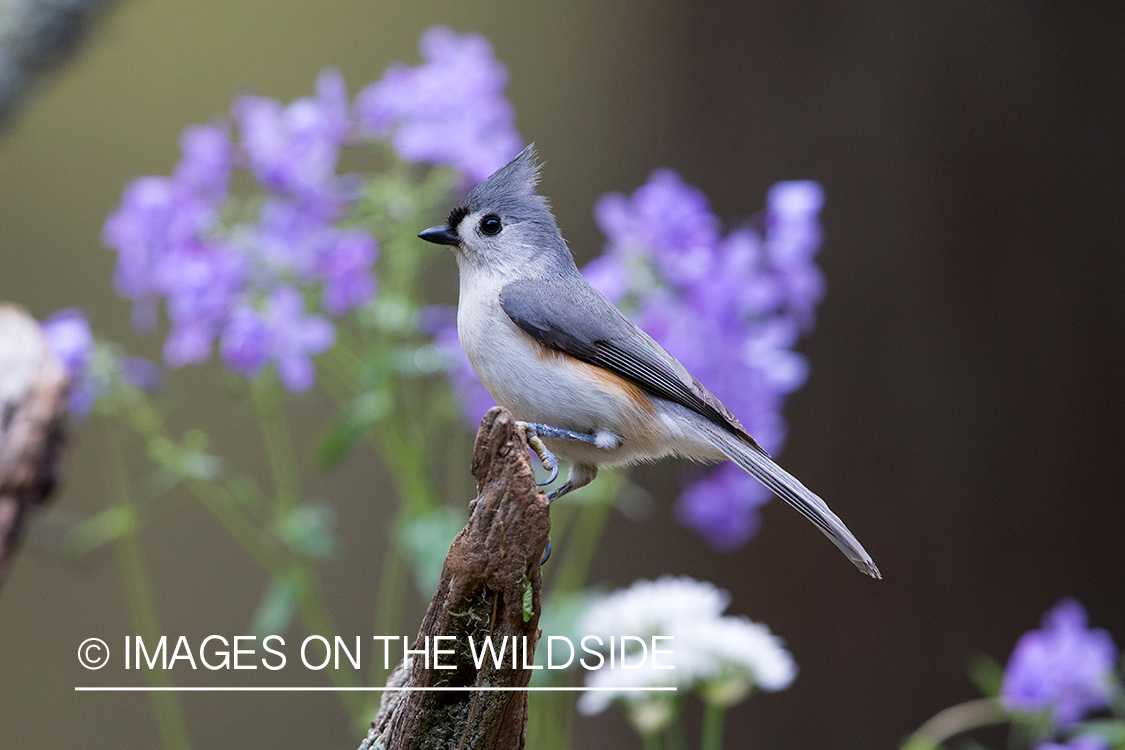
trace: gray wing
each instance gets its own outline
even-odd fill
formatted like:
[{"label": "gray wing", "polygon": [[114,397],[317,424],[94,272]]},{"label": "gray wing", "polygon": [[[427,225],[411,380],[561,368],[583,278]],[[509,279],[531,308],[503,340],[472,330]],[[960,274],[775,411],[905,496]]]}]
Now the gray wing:
[{"label": "gray wing", "polygon": [[745,441],[763,454],[768,455],[723,404],[661,346],[618,311],[610,301],[582,279],[528,279],[510,283],[500,291],[500,303],[503,310],[519,328],[544,345],[588,363],[608,370],[630,381],[652,395],[683,405]]}]

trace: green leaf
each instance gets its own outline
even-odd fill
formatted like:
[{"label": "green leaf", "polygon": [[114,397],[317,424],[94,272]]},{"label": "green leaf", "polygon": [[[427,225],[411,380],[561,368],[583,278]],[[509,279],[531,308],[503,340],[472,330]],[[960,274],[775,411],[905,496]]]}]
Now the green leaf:
[{"label": "green leaf", "polygon": [[133,532],[137,524],[135,511],[131,505],[122,504],[113,506],[74,526],[66,535],[62,544],[62,552],[65,556],[77,559],[83,557],[105,544],[112,542]]},{"label": "green leaf", "polygon": [[329,506],[319,503],[304,503],[274,523],[274,531],[285,544],[298,553],[314,558],[325,558],[330,556],[337,550],[337,542],[334,530],[335,522],[335,513]]},{"label": "green leaf", "polygon": [[150,460],[158,466],[166,469],[179,479],[196,479],[211,480],[218,477],[222,468],[220,459],[205,452],[207,440],[206,435],[198,430],[194,430],[185,435],[184,448],[169,439],[161,436],[148,441],[147,450]]},{"label": "green leaf", "polygon": [[533,615],[533,587],[525,572],[521,580],[521,584],[523,589],[522,598],[522,616],[525,623],[530,621]]},{"label": "green leaf", "polygon": [[901,750],[940,750],[941,746],[923,738],[911,738],[906,744],[902,746]]},{"label": "green leaf", "polygon": [[253,478],[245,475],[239,475],[231,478],[227,483],[228,492],[241,506],[257,507],[265,504],[265,496],[258,484]]},{"label": "green leaf", "polygon": [[308,582],[304,576],[294,571],[287,571],[274,577],[267,588],[253,617],[250,632],[260,638],[268,635],[279,634],[286,630],[293,618],[301,599],[308,590]]},{"label": "green leaf", "polygon": [[[582,638],[586,633],[579,632],[579,622],[591,605],[604,598],[606,593],[592,589],[585,589],[574,592],[564,593],[552,592],[544,595],[540,613],[539,627],[542,633],[541,642],[545,646],[536,650],[534,663],[542,667],[547,664],[547,640],[549,636],[563,636],[570,640],[577,650]],[[570,678],[565,676],[579,668],[578,658],[583,654],[579,652],[567,670],[551,669],[535,670],[532,679],[534,685],[556,685],[565,684]]]},{"label": "green leaf", "polygon": [[354,448],[366,429],[376,424],[391,412],[395,403],[389,389],[381,388],[361,393],[347,406],[342,414],[322,435],[314,451],[314,462],[322,468],[328,468],[339,462]]},{"label": "green leaf", "polygon": [[437,588],[446,556],[453,540],[468,521],[464,511],[446,506],[441,506],[405,523],[401,535],[405,552],[412,565],[419,594],[424,600],[428,600]]},{"label": "green leaf", "polygon": [[1095,735],[1103,739],[1114,749],[1125,745],[1125,719],[1100,719],[1086,721],[1079,725],[1076,734],[1087,735]]},{"label": "green leaf", "polygon": [[332,467],[345,457],[354,447],[362,436],[362,430],[356,422],[350,415],[345,415],[332,423],[321,436],[314,450],[313,458],[316,465],[322,469],[326,469]]},{"label": "green leaf", "polygon": [[968,666],[969,677],[985,696],[994,697],[999,695],[1003,680],[1003,667],[993,658],[983,653],[973,657]]}]

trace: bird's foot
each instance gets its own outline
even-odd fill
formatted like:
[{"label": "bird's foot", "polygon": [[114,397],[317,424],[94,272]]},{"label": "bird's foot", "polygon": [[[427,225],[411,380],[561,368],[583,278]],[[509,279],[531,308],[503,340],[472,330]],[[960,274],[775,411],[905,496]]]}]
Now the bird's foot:
[{"label": "bird's foot", "polygon": [[552,503],[552,502],[575,489],[576,489],[570,481],[566,481],[563,485],[549,493],[547,496],[548,503]]},{"label": "bird's foot", "polygon": [[527,440],[529,445],[539,458],[544,468],[551,472],[549,478],[537,486],[548,486],[556,480],[559,472],[559,460],[546,446],[542,441],[542,437],[548,437],[566,440],[585,442],[597,445],[601,447],[616,447],[616,444],[612,445],[607,444],[605,436],[577,432],[539,423],[527,422],[521,422],[527,436]]},{"label": "bird's foot", "polygon": [[524,427],[528,444],[539,458],[543,467],[550,472],[549,478],[544,482],[536,484],[539,486],[547,486],[554,482],[559,472],[559,460],[545,445],[539,435],[539,428],[545,426],[534,423],[519,423]]},{"label": "bird's foot", "polygon": [[546,563],[550,557],[551,553],[551,542],[549,536],[548,538],[545,549],[540,562],[540,566]]},{"label": "bird's foot", "polygon": [[599,440],[597,435],[577,432],[539,423],[528,422],[524,424],[526,429],[533,432],[540,437],[547,437],[575,441],[585,442],[597,445]]}]

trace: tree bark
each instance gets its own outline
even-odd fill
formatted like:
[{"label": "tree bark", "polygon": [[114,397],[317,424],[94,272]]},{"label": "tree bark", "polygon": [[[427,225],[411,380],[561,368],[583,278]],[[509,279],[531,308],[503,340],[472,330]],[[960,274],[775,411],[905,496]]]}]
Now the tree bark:
[{"label": "tree bark", "polygon": [[44,501],[52,491],[63,440],[62,421],[66,406],[67,384],[64,369],[48,346],[37,321],[20,308],[12,305],[0,305],[0,586],[19,538],[20,531],[30,509]]},{"label": "tree bark", "polygon": [[[442,656],[442,663],[454,665],[453,669],[436,669],[418,654],[401,664],[386,684],[396,687],[526,687],[531,679],[534,651],[540,635],[541,576],[540,561],[548,540],[550,525],[546,497],[537,491],[524,432],[506,410],[494,408],[484,417],[475,442],[471,471],[477,481],[477,496],[470,504],[470,521],[455,539],[445,561],[441,581],[421,625],[413,650],[429,647],[429,660],[434,656],[434,636],[453,636],[439,645],[456,653]],[[387,691],[377,717],[360,750],[513,750],[524,747],[528,704],[527,691]],[[477,670],[470,648],[470,636],[480,656],[482,641],[489,636],[497,648],[506,643],[505,657],[499,669],[488,656]],[[515,667],[512,662],[512,643],[520,647]]]}]

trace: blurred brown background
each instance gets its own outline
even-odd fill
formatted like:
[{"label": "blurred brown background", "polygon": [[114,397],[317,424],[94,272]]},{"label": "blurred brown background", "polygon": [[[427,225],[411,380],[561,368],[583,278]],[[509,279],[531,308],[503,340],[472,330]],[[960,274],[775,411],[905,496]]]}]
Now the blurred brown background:
[{"label": "blurred brown background", "polygon": [[[828,499],[876,558],[887,580],[865,580],[809,525],[777,501],[767,506],[761,536],[737,554],[717,555],[671,519],[669,492],[644,523],[614,516],[592,578],[614,586],[672,571],[714,581],[735,595],[731,610],[765,622],[786,639],[802,670],[791,690],[751,698],[728,717],[728,746],[758,748],[891,748],[935,711],[978,694],[965,675],[967,660],[980,651],[1005,660],[1017,637],[1063,594],[1081,599],[1094,622],[1125,642],[1125,508],[1120,489],[1125,482],[1125,256],[1122,252],[1125,6],[1119,4],[826,2],[415,3],[121,0],[91,34],[81,54],[38,85],[0,135],[0,299],[22,302],[40,318],[63,306],[83,306],[99,334],[156,357],[159,343],[131,335],[127,307],[110,290],[111,254],[100,248],[100,226],[128,179],[171,170],[181,127],[225,112],[234,93],[247,88],[287,100],[307,94],[322,66],[339,66],[354,93],[395,60],[417,63],[416,37],[436,22],[487,34],[508,70],[521,135],[537,142],[547,163],[543,185],[581,264],[600,249],[590,206],[606,190],[633,190],[655,166],[669,165],[706,192],[720,217],[731,219],[757,211],[771,182],[815,178],[826,187],[824,268],[829,290],[814,335],[801,346],[813,365],[810,383],[791,400],[785,465]],[[159,741],[149,701],[137,694],[74,694],[92,676],[74,662],[77,643],[94,634],[116,645],[130,631],[119,572],[110,554],[81,569],[24,549],[0,597],[0,745],[23,749],[78,742],[89,748],[152,747]],[[142,535],[165,634],[243,634],[266,580],[197,505],[175,492]],[[333,695],[184,695],[187,723],[196,747],[355,747],[359,740]],[[368,634],[385,522],[380,472],[358,457],[311,487],[336,507],[347,545],[320,579],[343,634]],[[216,367],[176,373],[176,427],[205,426],[223,452],[252,468],[262,461],[251,417],[216,385]],[[58,512],[87,515],[105,506],[108,491],[94,430],[79,427]],[[639,747],[618,712],[580,721],[577,747]],[[311,445],[326,406],[312,396],[302,400],[297,422]],[[676,486],[674,465],[639,471],[638,480],[653,491]],[[452,290],[452,262],[434,283]],[[209,684],[205,673],[181,681]]]}]

